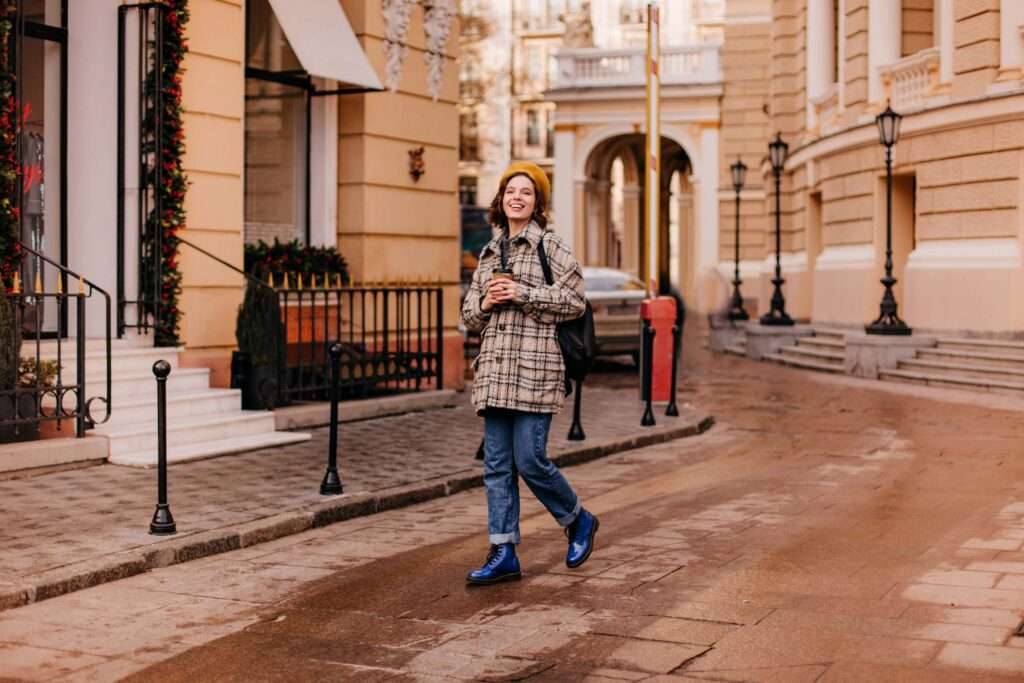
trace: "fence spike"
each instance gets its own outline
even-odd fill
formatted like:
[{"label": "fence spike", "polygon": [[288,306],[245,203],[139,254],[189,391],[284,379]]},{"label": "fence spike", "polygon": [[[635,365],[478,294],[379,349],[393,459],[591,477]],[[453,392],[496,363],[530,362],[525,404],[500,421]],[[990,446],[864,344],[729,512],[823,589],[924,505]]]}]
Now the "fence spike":
[{"label": "fence spike", "polygon": [[15,294],[21,294],[21,282],[20,273],[17,271],[15,271],[14,276],[12,287],[12,292]]},{"label": "fence spike", "polygon": [[336,288],[338,289],[342,289],[343,287],[343,281],[342,277],[340,273],[336,273],[335,284],[336,282]]},{"label": "fence spike", "polygon": [[85,295],[85,282],[83,277],[79,275],[78,291],[79,295]]},{"label": "fence spike", "polygon": [[297,288],[298,290],[302,290],[304,288],[303,275],[300,271],[298,274],[297,272]]},{"label": "fence spike", "polygon": [[35,278],[34,285],[35,294],[43,294],[43,287],[41,273],[38,269],[35,274]]},{"label": "fence spike", "polygon": [[59,273],[56,282],[56,292],[59,296],[63,294],[63,278]]},{"label": "fence spike", "polygon": [[268,275],[268,284],[270,288],[274,289],[275,287],[274,276],[272,271]]}]

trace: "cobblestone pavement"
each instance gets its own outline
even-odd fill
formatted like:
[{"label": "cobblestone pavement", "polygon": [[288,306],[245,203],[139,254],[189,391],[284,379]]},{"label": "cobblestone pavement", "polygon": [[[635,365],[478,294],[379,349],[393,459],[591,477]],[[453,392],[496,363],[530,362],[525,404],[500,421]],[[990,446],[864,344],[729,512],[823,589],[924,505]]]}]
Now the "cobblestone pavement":
[{"label": "cobblestone pavement", "polygon": [[985,405],[943,403],[848,381],[693,350],[687,355],[686,376],[699,404],[716,414],[717,427],[702,436],[635,450],[569,469],[567,476],[602,522],[596,553],[580,570],[564,568],[565,539],[546,513],[524,496],[523,581],[486,588],[466,588],[462,576],[484,557],[485,506],[479,490],[341,523],[239,551],[171,567],[0,614],[0,671],[15,680],[136,681],[444,681],[448,680],[613,681],[883,681],[972,683],[1024,679],[1024,640],[1011,635],[1024,613],[1024,425],[1020,413]]},{"label": "cobblestone pavement", "polygon": [[[86,561],[98,560],[117,552],[158,544],[164,540],[147,533],[155,503],[156,471],[107,465],[0,482],[0,586],[22,584],[41,573]],[[236,525],[320,502],[319,487],[326,463],[328,430],[318,429],[309,443],[172,466],[169,470],[169,497],[179,532],[177,538]],[[460,407],[343,424],[340,431],[339,466],[347,494],[374,491],[481,470],[473,457],[482,434],[482,422],[469,406],[467,395]],[[552,426],[552,452],[645,432],[639,425],[642,412],[636,395],[636,376],[619,389],[584,389],[586,442],[569,442],[566,438],[572,414],[564,410]],[[677,420],[662,418],[653,432],[666,431],[692,417],[683,401],[684,415]]]}]

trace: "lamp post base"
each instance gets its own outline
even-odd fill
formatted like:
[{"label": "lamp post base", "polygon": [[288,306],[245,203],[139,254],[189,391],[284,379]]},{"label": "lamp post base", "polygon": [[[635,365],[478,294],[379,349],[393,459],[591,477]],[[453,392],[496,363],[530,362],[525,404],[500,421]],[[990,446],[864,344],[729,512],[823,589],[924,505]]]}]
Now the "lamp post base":
[{"label": "lamp post base", "polygon": [[786,281],[780,277],[776,277],[772,281],[774,288],[770,309],[765,315],[761,316],[760,321],[760,325],[777,326],[793,326],[795,323],[785,310],[785,300],[782,294],[781,286]]},{"label": "lamp post base", "polygon": [[743,300],[739,290],[739,286],[742,282],[738,280],[734,282],[734,289],[730,303],[730,308],[728,314],[728,319],[732,321],[745,321],[749,320],[749,315],[743,305]]},{"label": "lamp post base", "polygon": [[913,333],[912,328],[908,326],[898,317],[893,320],[884,320],[880,319],[870,324],[866,325],[864,329],[867,334],[878,335],[901,336],[909,336]]}]

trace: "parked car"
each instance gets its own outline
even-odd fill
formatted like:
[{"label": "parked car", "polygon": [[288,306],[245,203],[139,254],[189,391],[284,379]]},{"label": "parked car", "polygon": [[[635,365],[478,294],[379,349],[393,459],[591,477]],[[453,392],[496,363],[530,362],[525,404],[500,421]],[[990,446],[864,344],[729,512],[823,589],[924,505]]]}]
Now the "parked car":
[{"label": "parked car", "polygon": [[606,267],[584,267],[583,271],[586,295],[593,309],[599,355],[631,355],[638,362],[641,347],[640,306],[646,295],[643,283],[632,274]]}]

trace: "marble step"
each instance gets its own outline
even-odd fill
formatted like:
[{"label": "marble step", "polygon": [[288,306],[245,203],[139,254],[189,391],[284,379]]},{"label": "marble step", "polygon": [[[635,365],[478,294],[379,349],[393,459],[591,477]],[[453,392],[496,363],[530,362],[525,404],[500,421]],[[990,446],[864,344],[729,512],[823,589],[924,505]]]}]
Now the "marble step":
[{"label": "marble step", "polygon": [[[119,403],[125,400],[134,400],[139,397],[147,399],[156,397],[156,381],[151,371],[139,374],[123,375],[115,375],[112,384],[113,399]],[[179,367],[170,374],[167,380],[168,397],[186,393],[194,393],[209,388],[210,378],[210,370],[206,368],[185,368]],[[95,394],[96,390],[102,391],[105,386],[105,378],[100,378],[100,382],[93,381],[88,385],[90,394]]]},{"label": "marble step", "polygon": [[982,365],[992,367],[1024,368],[1024,357],[1010,353],[986,352],[946,348],[930,348],[926,349],[918,349],[916,359],[939,361],[951,363],[970,363],[974,365]]},{"label": "marble step", "polygon": [[[137,377],[148,374],[151,381],[155,381],[152,371],[153,365],[160,360],[165,360],[171,365],[172,375],[179,369],[179,354],[182,349],[168,349],[134,349],[120,350],[112,356],[112,377],[118,379],[125,377]],[[107,369],[106,354],[87,355],[85,364],[87,382],[105,381]],[[61,359],[61,374],[66,382],[76,382],[77,359],[72,356]]]},{"label": "marble step", "polygon": [[[271,432],[238,436],[197,443],[178,445],[169,445],[167,453],[168,463],[179,463],[269,448],[280,447],[310,441],[311,435],[292,432]],[[150,451],[141,451],[111,456],[108,460],[114,464],[133,467],[152,468],[157,464],[157,453],[154,449]],[[317,471],[313,471],[310,476],[315,484],[321,474]]]},{"label": "marble step", "polygon": [[930,373],[907,370],[896,369],[892,370],[880,370],[879,379],[934,386],[984,391],[1020,396],[1024,395],[1024,381],[1011,381],[964,376],[951,373]]},{"label": "marble step", "polygon": [[766,354],[762,357],[767,360],[798,368],[833,373],[841,373],[845,372],[844,366],[829,363],[783,355],[784,354]]},{"label": "marble step", "polygon": [[[232,389],[212,389],[207,387],[196,392],[187,392],[181,393],[168,390],[167,403],[167,415],[168,423],[171,427],[183,418],[206,415],[211,416],[239,411],[241,404],[241,391]],[[134,425],[155,425],[157,417],[157,401],[154,390],[153,396],[139,397],[115,403],[111,420],[103,426],[108,427]]]},{"label": "marble step", "polygon": [[938,349],[954,349],[996,354],[1020,356],[1024,359],[1024,342],[1015,342],[1009,341],[943,337],[936,340]]},{"label": "marble step", "polygon": [[899,361],[898,369],[929,373],[952,373],[966,377],[1005,379],[1009,381],[1024,381],[1024,367],[1020,368],[978,365],[967,363],[938,361],[918,359]]},{"label": "marble step", "polygon": [[802,346],[828,350],[843,350],[845,347],[845,342],[842,338],[820,337],[802,337],[797,339],[797,345]]},{"label": "marble step", "polygon": [[846,331],[841,329],[818,327],[814,327],[813,330],[814,337],[820,339],[825,339],[839,341],[843,341]]},{"label": "marble step", "polygon": [[832,362],[841,365],[845,362],[845,357],[844,353],[830,350],[820,350],[816,348],[811,348],[803,346],[789,346],[780,349],[780,353],[788,356],[823,362]]},{"label": "marble step", "polygon": [[[272,434],[275,429],[274,414],[269,411],[236,411],[185,417],[168,421],[167,431],[168,447],[176,447],[200,444],[238,437]],[[111,462],[118,462],[118,458],[156,452],[157,446],[157,426],[154,419],[143,423],[103,425],[96,427],[95,434],[109,438],[110,444],[109,450]]]},{"label": "marble step", "polygon": [[740,356],[746,357],[747,353],[745,344],[739,343],[727,346],[724,348],[725,353]]}]

